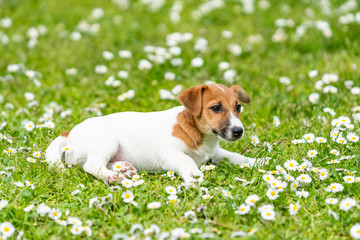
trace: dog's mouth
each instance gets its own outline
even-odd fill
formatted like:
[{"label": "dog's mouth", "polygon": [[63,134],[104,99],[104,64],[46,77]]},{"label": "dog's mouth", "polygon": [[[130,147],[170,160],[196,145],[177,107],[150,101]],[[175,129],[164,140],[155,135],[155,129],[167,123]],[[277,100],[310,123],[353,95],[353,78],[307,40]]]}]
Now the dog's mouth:
[{"label": "dog's mouth", "polygon": [[[238,137],[230,136],[226,136],[228,135],[227,133],[227,129],[223,129],[219,132],[218,130],[214,129],[212,129],[212,132],[221,140],[228,142],[233,142],[238,140],[242,138],[242,135]],[[230,135],[232,135],[231,133]]]}]

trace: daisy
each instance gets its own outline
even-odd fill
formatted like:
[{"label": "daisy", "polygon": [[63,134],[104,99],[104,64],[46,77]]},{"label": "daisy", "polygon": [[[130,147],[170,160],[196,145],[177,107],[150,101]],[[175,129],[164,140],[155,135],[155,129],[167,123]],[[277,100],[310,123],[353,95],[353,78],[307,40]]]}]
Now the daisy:
[{"label": "daisy", "polygon": [[142,185],[145,181],[143,180],[136,180],[138,181],[134,181],[133,184],[134,187]]},{"label": "daisy", "polygon": [[0,210],[4,209],[8,204],[8,200],[0,200]]},{"label": "daisy", "polygon": [[173,171],[168,171],[167,174],[167,176],[171,178],[174,177],[175,177],[175,172]]},{"label": "daisy", "polygon": [[329,175],[329,173],[327,169],[323,168],[322,168],[320,169],[319,170],[319,179],[321,180],[325,180]]},{"label": "daisy", "polygon": [[347,138],[346,136],[347,140],[348,140],[352,142],[358,142],[359,140],[359,136],[352,132],[350,132],[349,134],[348,132]]},{"label": "daisy", "polygon": [[294,190],[298,187],[298,182],[294,181],[290,184],[291,189]]},{"label": "daisy", "polygon": [[191,60],[191,65],[196,68],[202,67],[204,63],[204,61],[201,57],[197,57]]},{"label": "daisy", "polygon": [[118,52],[118,56],[123,59],[128,59],[132,57],[132,53],[130,51],[126,50],[121,50]]},{"label": "daisy", "polygon": [[353,176],[344,176],[343,178],[345,182],[351,184],[349,183],[354,183],[355,181],[355,177]]},{"label": "daisy", "polygon": [[31,189],[35,189],[35,185],[31,182],[27,180],[25,180],[26,187],[27,186],[31,188]]},{"label": "daisy", "polygon": [[287,174],[285,169],[283,168],[281,167],[283,166],[278,165],[277,164],[276,169],[283,174]]},{"label": "daisy", "polygon": [[261,212],[261,217],[265,220],[274,220],[275,218],[275,211],[272,209],[267,209],[269,210],[265,210]]},{"label": "daisy", "polygon": [[278,192],[278,190],[270,188],[271,189],[268,189],[266,193],[267,197],[271,200],[274,200],[279,197]]},{"label": "daisy", "polygon": [[353,207],[357,205],[355,200],[351,198],[347,198],[342,200],[341,199],[339,206],[340,209],[344,211],[348,211],[349,210]]},{"label": "daisy", "polygon": [[346,138],[342,137],[338,137],[336,140],[337,143],[342,144],[346,144],[347,142]]},{"label": "daisy", "polygon": [[80,221],[81,220],[75,217],[68,217],[67,222],[69,224],[76,226],[81,226],[82,224],[82,222]]},{"label": "daisy", "polygon": [[329,198],[325,199],[326,204],[330,204],[334,205],[338,203],[338,199],[336,198]]},{"label": "daisy", "polygon": [[71,191],[71,195],[73,195],[73,196],[77,194],[81,193],[81,190],[76,189],[76,191],[75,189],[72,193]]},{"label": "daisy", "polygon": [[263,205],[258,208],[258,212],[260,213],[264,211],[271,210],[275,209],[274,208],[274,206],[269,204],[264,204],[266,205]]},{"label": "daisy", "polygon": [[309,100],[311,103],[316,104],[318,101],[320,97],[320,95],[319,94],[315,92],[316,93],[311,93],[309,96]]},{"label": "daisy", "polygon": [[285,174],[284,177],[285,180],[293,182],[295,179],[295,178],[288,174]]},{"label": "daisy", "polygon": [[337,150],[335,149],[332,149],[330,152],[330,153],[335,155],[336,156],[337,156],[341,153]]},{"label": "daisy", "polygon": [[36,158],[40,158],[41,157],[41,153],[38,151],[35,152],[31,155]]},{"label": "daisy", "polygon": [[306,198],[309,196],[309,192],[307,191],[301,190],[303,191],[296,191],[295,194],[301,198],[301,197]]},{"label": "daisy", "polygon": [[248,196],[245,200],[245,203],[250,206],[254,206],[255,204],[259,199],[258,195],[255,194],[253,195]]},{"label": "daisy", "polygon": [[55,222],[62,226],[67,226],[67,221],[59,219],[55,219]]},{"label": "daisy", "polygon": [[61,213],[58,209],[51,209],[49,213],[49,217],[53,219],[58,219],[60,218],[62,214]]},{"label": "daisy", "polygon": [[10,237],[15,231],[15,229],[13,225],[9,222],[5,222],[0,224],[0,233],[2,233],[2,235],[6,238]]},{"label": "daisy", "polygon": [[212,196],[208,194],[205,194],[201,197],[204,199],[208,200],[212,198],[214,196]]},{"label": "daisy", "polygon": [[177,195],[172,194],[166,198],[168,198],[168,203],[173,204],[177,202],[179,202],[179,200],[177,196]]},{"label": "daisy", "polygon": [[335,192],[340,192],[344,189],[343,185],[342,185],[338,183],[333,183],[329,185],[325,190],[325,191],[330,192],[337,193]]},{"label": "daisy", "polygon": [[303,139],[308,143],[312,143],[315,139],[315,135],[312,133],[308,133],[303,135]]},{"label": "daisy", "polygon": [[133,181],[125,178],[125,179],[121,181],[121,184],[126,188],[131,188],[133,185]]},{"label": "daisy", "polygon": [[95,68],[95,72],[98,74],[105,74],[108,70],[108,68],[104,65],[97,65]]},{"label": "daisy", "polygon": [[272,188],[277,188],[281,185],[281,181],[277,179],[274,179],[272,180],[268,183],[271,189]]},{"label": "daisy", "polygon": [[297,215],[298,212],[300,207],[299,202],[295,203],[297,204],[290,204],[289,209],[290,216],[291,215]]},{"label": "daisy", "polygon": [[251,137],[251,141],[253,145],[256,145],[260,143],[259,138],[257,135],[252,135]]},{"label": "daisy", "polygon": [[243,215],[247,214],[250,210],[250,206],[246,204],[241,204],[235,212],[236,214]]},{"label": "daisy", "polygon": [[289,159],[291,160],[287,160],[284,164],[284,167],[288,170],[293,171],[297,170],[298,165],[299,165],[297,161],[292,159]]},{"label": "daisy", "polygon": [[82,233],[83,229],[78,225],[73,225],[71,229],[70,230],[71,233],[75,235],[78,235]]},{"label": "daisy", "polygon": [[166,189],[165,189],[168,194],[176,195],[177,193],[177,192],[176,188],[171,186],[167,186]]},{"label": "daisy", "polygon": [[134,198],[134,194],[130,191],[126,191],[122,193],[123,201],[127,203],[132,202]]},{"label": "daisy", "polygon": [[81,227],[83,232],[85,232],[87,236],[92,236],[92,231],[90,227],[85,225]]},{"label": "daisy", "polygon": [[160,202],[152,202],[147,205],[148,209],[156,209],[160,208],[161,204]]},{"label": "daisy", "polygon": [[30,204],[30,205],[24,208],[23,211],[25,212],[29,212],[33,210],[35,206],[34,204]]},{"label": "daisy", "polygon": [[356,239],[360,239],[360,224],[358,223],[354,225],[350,228],[350,234],[352,238]]},{"label": "daisy", "polygon": [[315,140],[317,143],[326,143],[327,141],[327,139],[323,137],[316,137]]},{"label": "daisy", "polygon": [[29,158],[25,159],[29,162],[35,163],[36,161],[37,160],[31,157],[27,157]]},{"label": "daisy", "polygon": [[14,148],[10,148],[12,147],[8,148],[7,150],[4,150],[4,154],[5,152],[8,156],[12,156],[10,155],[17,153],[17,150]]},{"label": "daisy", "polygon": [[28,132],[32,131],[35,127],[35,125],[32,121],[28,121],[24,123],[24,127]]},{"label": "daisy", "polygon": [[338,122],[339,120],[340,124],[345,125],[351,123],[350,118],[349,118],[345,116],[340,116],[338,119]]},{"label": "daisy", "polygon": [[226,197],[233,198],[230,192],[226,190],[223,189],[222,191],[222,195]]},{"label": "daisy", "polygon": [[37,208],[36,212],[37,211],[40,215],[40,216],[44,216],[48,214],[51,210],[52,209],[43,203],[41,203]]},{"label": "daisy", "polygon": [[269,174],[265,174],[261,177],[268,183],[273,180],[275,179],[273,175]]},{"label": "daisy", "polygon": [[132,181],[136,181],[140,180],[140,176],[136,174],[136,176],[135,174],[132,178]]},{"label": "daisy", "polygon": [[312,181],[311,177],[307,174],[302,174],[300,175],[295,179],[299,182],[304,183],[310,183]]},{"label": "daisy", "polygon": [[309,150],[307,154],[307,155],[309,158],[313,158],[316,157],[317,153],[318,154],[317,150]]}]

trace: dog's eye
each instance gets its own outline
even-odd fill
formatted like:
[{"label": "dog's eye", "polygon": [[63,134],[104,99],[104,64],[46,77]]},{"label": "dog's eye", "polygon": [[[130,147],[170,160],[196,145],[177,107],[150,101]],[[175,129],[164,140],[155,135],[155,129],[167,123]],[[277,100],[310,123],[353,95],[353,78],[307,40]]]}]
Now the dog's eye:
[{"label": "dog's eye", "polygon": [[221,106],[219,105],[215,105],[211,107],[211,110],[215,112],[216,113],[222,112],[221,111]]},{"label": "dog's eye", "polygon": [[241,105],[237,103],[235,107],[237,112],[240,113],[241,109]]}]

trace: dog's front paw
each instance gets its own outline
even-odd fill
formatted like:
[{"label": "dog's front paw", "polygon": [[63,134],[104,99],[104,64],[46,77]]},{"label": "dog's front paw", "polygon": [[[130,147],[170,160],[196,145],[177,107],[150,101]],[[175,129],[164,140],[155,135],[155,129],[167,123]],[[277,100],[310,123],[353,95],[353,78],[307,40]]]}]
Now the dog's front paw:
[{"label": "dog's front paw", "polygon": [[115,174],[111,176],[108,177],[108,184],[117,183],[119,183],[123,181],[125,177],[124,176],[124,175],[120,173],[121,174]]}]

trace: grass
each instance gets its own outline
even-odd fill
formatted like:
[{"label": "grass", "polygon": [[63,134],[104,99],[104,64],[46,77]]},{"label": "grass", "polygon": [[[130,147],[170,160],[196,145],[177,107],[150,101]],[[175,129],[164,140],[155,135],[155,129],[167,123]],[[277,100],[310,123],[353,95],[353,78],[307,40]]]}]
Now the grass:
[{"label": "grass", "polygon": [[[35,209],[27,213],[22,210],[30,204],[37,206],[43,203],[62,212],[62,219],[66,219],[65,212],[91,227],[93,239],[111,239],[117,232],[130,235],[129,230],[137,222],[147,228],[156,223],[162,232],[182,228],[188,233],[193,227],[214,235],[213,239],[229,239],[232,232],[257,228],[257,233],[244,237],[250,239],[350,239],[350,227],[359,222],[359,182],[348,184],[342,178],[350,174],[358,176],[359,162],[359,142],[338,143],[330,139],[331,121],[341,116],[348,116],[354,125],[353,132],[359,135],[359,122],[352,117],[352,108],[360,104],[359,95],[351,94],[343,82],[351,79],[359,88],[360,47],[358,39],[360,32],[359,23],[340,24],[339,17],[345,14],[337,11],[343,2],[334,0],[330,6],[332,14],[324,15],[321,3],[317,1],[271,1],[268,9],[259,8],[260,1],[255,2],[255,13],[244,14],[244,4],[227,0],[223,7],[214,10],[196,20],[191,15],[204,2],[184,1],[179,24],[171,22],[168,15],[174,3],[168,0],[158,11],[151,11],[150,7],[138,1],[130,2],[127,9],[120,8],[112,1],[15,1],[1,0],[0,19],[12,18],[12,27],[0,27],[0,36],[8,35],[8,44],[0,44],[0,93],[2,97],[0,123],[7,122],[0,132],[12,139],[12,143],[2,139],[0,147],[0,170],[5,171],[0,178],[0,198],[10,203],[0,211],[0,223],[11,222],[15,228],[14,239],[22,230],[26,239],[81,239],[87,234],[75,235],[70,232],[71,226],[61,226],[47,216],[40,216]],[[212,200],[203,200],[200,188],[191,188],[178,194],[181,203],[168,206],[165,186],[180,186],[181,178],[170,179],[162,173],[152,174],[140,172],[145,184],[129,189],[134,193],[137,206],[122,202],[123,188],[113,193],[109,187],[76,166],[62,172],[48,168],[43,156],[34,164],[25,160],[35,151],[44,152],[49,143],[58,135],[95,114],[85,109],[99,103],[106,103],[101,111],[103,115],[121,111],[152,111],[163,110],[179,105],[179,101],[160,99],[159,89],[171,89],[179,83],[185,88],[203,83],[207,80],[233,85],[241,85],[249,94],[252,100],[241,116],[247,135],[237,143],[220,143],[224,148],[253,157],[271,157],[270,163],[260,168],[270,172],[290,158],[301,163],[311,149],[318,150],[318,155],[310,160],[314,167],[328,169],[329,177],[321,182],[315,172],[309,171],[312,182],[298,187],[309,192],[309,198],[299,198],[288,186],[275,201],[265,196],[268,187],[257,168],[241,168],[223,161],[213,170],[205,172],[205,180],[200,186],[208,188]],[[166,47],[166,37],[173,32],[191,32],[194,37],[191,41],[179,44],[184,65],[175,67],[167,60],[162,64],[153,64],[153,69],[142,71],[138,69],[138,61],[147,57],[143,50],[146,45]],[[24,127],[24,121],[32,121],[37,124],[51,102],[56,102],[63,110],[72,109],[72,114],[64,119],[56,112],[51,119],[55,124],[55,128],[37,128],[28,132]],[[308,28],[303,37],[296,39],[296,28],[307,20],[326,20],[330,26],[333,37],[327,38],[317,28]],[[81,20],[101,24],[97,34],[82,33],[81,41],[72,41],[70,35]],[[313,86],[326,73],[336,73],[340,80],[332,84],[339,91],[335,94],[324,93]],[[296,27],[283,27],[288,36],[284,42],[273,42],[272,37],[277,28],[274,23],[278,18],[293,19]],[[250,194],[257,194],[260,199],[247,215],[235,214],[234,204],[239,207]],[[339,205],[326,205],[325,198],[335,197],[341,200],[349,197],[356,200],[357,206],[347,211],[340,210]],[[41,73],[39,88],[22,71],[12,72],[7,71],[9,64],[23,64],[23,68]],[[117,88],[105,86],[104,81],[111,75],[116,76],[119,70],[126,70],[130,76]],[[44,25],[48,33],[39,36],[33,49],[28,47],[27,29]],[[327,138],[327,143],[292,144],[290,140],[302,138],[306,132]],[[233,83],[226,83],[218,64],[226,60],[237,73]],[[256,209],[263,204],[274,204],[275,220],[264,220]],[[89,200],[94,197],[103,197],[111,193],[114,197],[102,207],[89,207]],[[184,217],[185,211],[194,210],[200,206],[206,207],[205,211],[196,213],[197,222],[193,223]],[[209,40],[206,52],[198,52],[192,48],[199,37]],[[130,89],[135,89],[135,97],[119,103],[117,96]],[[325,192],[326,187],[332,183],[341,183],[344,187],[343,191],[336,193]],[[241,56],[235,56],[227,49],[230,43],[239,44],[243,50]],[[97,20],[91,19],[90,14],[96,7],[103,8],[105,15]],[[204,58],[204,66],[196,69],[189,64],[195,56]],[[38,105],[29,108],[24,92],[32,92]],[[297,215],[289,216],[289,204],[299,202],[301,207]],[[131,50],[131,59],[119,59],[117,52],[123,49]],[[30,180],[36,188],[16,187],[14,182]],[[329,160],[351,155],[355,157],[335,164],[327,164]],[[94,68],[98,65],[107,65],[107,74],[96,74]],[[321,94],[317,104],[309,102],[309,95],[314,92]],[[101,56],[105,49],[115,54],[114,59],[108,61]],[[291,90],[278,80],[285,75],[291,80]],[[258,43],[249,43],[248,36],[259,34],[262,40]],[[159,209],[147,209],[147,203],[158,201],[162,204]],[[165,72],[173,72],[177,76],[175,81],[165,80]],[[234,37],[227,39],[220,34],[224,30],[232,31]],[[251,143],[251,135],[257,135],[261,142],[255,146]],[[77,75],[68,75],[64,72],[71,67],[78,70]],[[254,182],[244,186],[234,177],[242,178]],[[277,143],[269,153],[263,142]],[[234,198],[225,198],[220,189],[229,190]],[[337,113],[334,117],[322,110],[328,106]],[[319,75],[314,78],[309,77],[308,71],[318,69]],[[279,116],[281,123],[277,128],[273,124],[273,116]],[[5,152],[11,147],[17,149],[17,153],[9,156]],[[338,220],[328,214],[328,209],[338,213]],[[329,153],[332,148],[341,152],[337,157]],[[205,235],[191,234],[190,238],[197,239]],[[289,172],[295,177],[301,175],[299,171]],[[81,193],[74,195],[70,193],[79,188]],[[349,9],[349,13],[356,13],[356,9]],[[312,8],[313,16],[306,15]],[[345,129],[344,136],[350,131]]]}]

